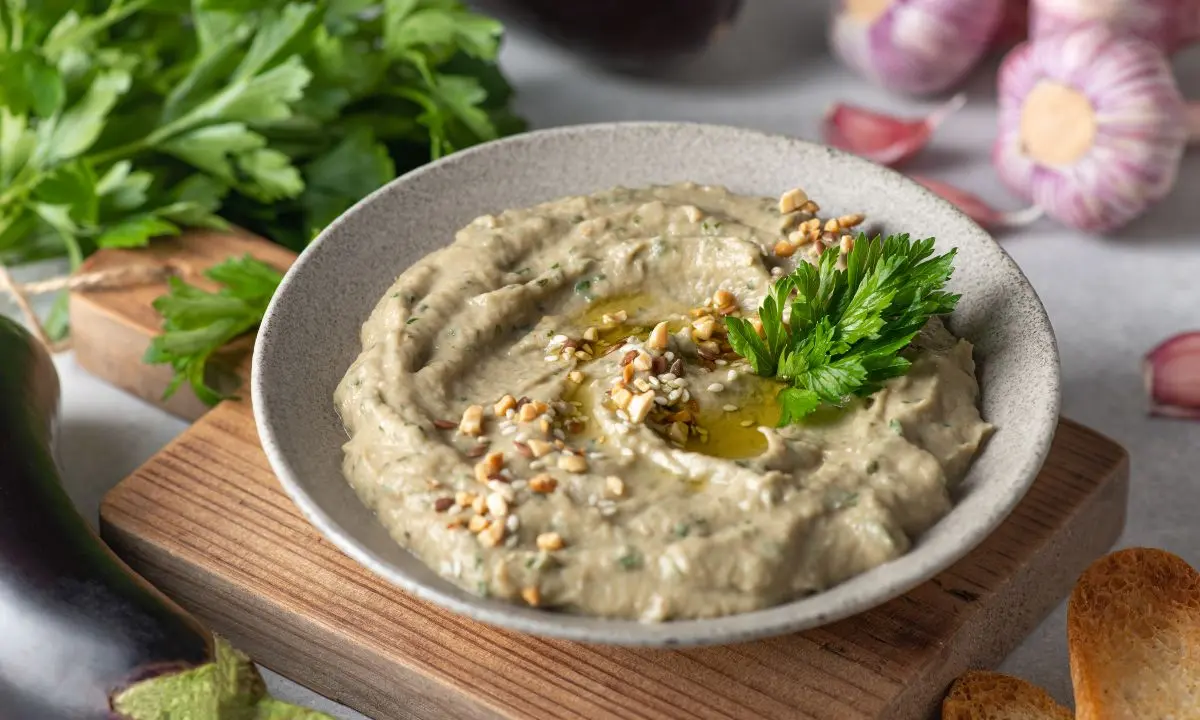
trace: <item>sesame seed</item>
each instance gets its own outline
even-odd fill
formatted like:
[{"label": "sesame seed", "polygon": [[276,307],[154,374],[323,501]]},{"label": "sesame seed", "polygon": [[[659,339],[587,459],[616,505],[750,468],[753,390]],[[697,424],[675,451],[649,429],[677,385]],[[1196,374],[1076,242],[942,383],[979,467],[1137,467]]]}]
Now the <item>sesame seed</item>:
[{"label": "sesame seed", "polygon": [[669,361],[674,360],[675,358],[675,354],[671,351],[667,351],[664,355],[665,358]]},{"label": "sesame seed", "polygon": [[739,408],[735,405],[731,404],[725,404],[722,409],[726,412],[736,412]]},{"label": "sesame seed", "polygon": [[526,480],[522,479],[517,479],[512,482],[512,486],[514,490],[522,490],[526,488],[528,484]]},{"label": "sesame seed", "polygon": [[654,376],[649,376],[646,381],[649,385],[654,388],[660,387],[660,382],[658,378]]},{"label": "sesame seed", "polygon": [[709,392],[718,393],[724,391],[724,386],[719,383],[713,383],[708,385],[707,389]]},{"label": "sesame seed", "polygon": [[715,364],[722,366],[727,365],[728,361],[722,358],[718,358],[714,360]]},{"label": "sesame seed", "polygon": [[744,420],[740,423],[742,427],[750,427],[754,424],[752,420]]},{"label": "sesame seed", "polygon": [[661,382],[668,382],[668,383],[677,379],[677,377],[674,373],[668,372],[662,374],[658,376]]},{"label": "sesame seed", "polygon": [[519,442],[524,443],[529,439],[527,433],[521,432],[514,437],[515,442]]},{"label": "sesame seed", "polygon": [[686,388],[682,390],[681,398],[682,402],[686,403],[690,401],[691,397],[689,392]]},{"label": "sesame seed", "polygon": [[545,362],[554,362],[558,359],[556,356],[552,355],[547,355],[543,358]]},{"label": "sesame seed", "polygon": [[727,373],[726,378],[728,382],[734,381],[738,378],[739,374],[737,370],[731,369]]},{"label": "sesame seed", "polygon": [[520,523],[518,516],[514,515],[509,515],[505,522],[506,529],[510,532],[515,532],[519,529]]},{"label": "sesame seed", "polygon": [[665,406],[670,402],[667,397],[661,396],[657,396],[653,399],[656,404]]},{"label": "sesame seed", "polygon": [[682,392],[680,389],[674,389],[669,393],[667,397],[668,401],[672,403],[678,400]]}]

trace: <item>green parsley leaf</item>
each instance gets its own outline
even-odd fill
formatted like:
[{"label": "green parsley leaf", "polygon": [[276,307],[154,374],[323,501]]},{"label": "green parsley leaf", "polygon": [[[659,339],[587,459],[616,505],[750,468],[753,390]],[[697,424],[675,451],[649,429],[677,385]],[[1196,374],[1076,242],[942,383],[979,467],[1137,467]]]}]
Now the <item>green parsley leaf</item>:
[{"label": "green parsley leaf", "polygon": [[169,280],[169,293],[154,301],[154,308],[164,317],[164,333],[153,340],[143,360],[151,364],[170,364],[176,373],[164,393],[164,399],[170,398],[184,382],[188,382],[199,399],[211,406],[224,398],[218,391],[208,386],[205,380],[204,369],[210,356],[233,339],[257,327],[261,322],[267,305],[283,276],[274,268],[249,256],[227,260],[204,272],[208,278],[224,286],[220,291],[213,293],[189,285],[174,277]]},{"label": "green parsley leaf", "polygon": [[[839,248],[828,248],[815,265],[801,263],[793,273],[776,281],[758,309],[764,332],[761,338],[747,319],[726,317],[729,341],[734,351],[747,359],[756,374],[781,380],[788,385],[776,395],[781,411],[780,426],[798,422],[823,405],[840,406],[851,396],[867,396],[877,391],[885,380],[905,374],[912,364],[901,354],[932,316],[951,313],[960,297],[943,290],[951,275],[956,250],[934,257],[934,238],[912,242],[907,234],[871,240],[861,234],[846,258],[846,269],[838,270]],[[791,308],[786,323],[782,308]]]}]

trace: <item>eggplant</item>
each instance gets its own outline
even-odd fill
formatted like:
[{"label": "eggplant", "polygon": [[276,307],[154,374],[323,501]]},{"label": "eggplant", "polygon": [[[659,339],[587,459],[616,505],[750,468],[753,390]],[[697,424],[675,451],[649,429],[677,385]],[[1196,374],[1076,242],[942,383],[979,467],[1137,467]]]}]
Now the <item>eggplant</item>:
[{"label": "eggplant", "polygon": [[[57,373],[47,352],[20,324],[0,316],[0,718],[7,720],[100,720],[165,718],[170,705],[175,718],[229,720],[252,717],[252,709],[270,701],[253,664],[122,562],[76,510],[62,486],[53,450],[60,389]],[[298,708],[279,717],[328,717]],[[237,682],[217,682],[213,678],[225,671]]]},{"label": "eggplant", "polygon": [[710,45],[722,30],[734,22],[743,5],[743,0],[476,0],[475,5],[509,23],[526,26],[561,45],[598,63],[615,69],[640,72],[676,62],[698,54]]}]

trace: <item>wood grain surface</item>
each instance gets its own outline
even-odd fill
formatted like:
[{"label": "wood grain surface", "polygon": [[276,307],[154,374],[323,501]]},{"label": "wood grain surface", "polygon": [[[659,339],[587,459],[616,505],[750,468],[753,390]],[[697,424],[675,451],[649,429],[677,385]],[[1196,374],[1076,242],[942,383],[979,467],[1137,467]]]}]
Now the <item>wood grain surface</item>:
[{"label": "wood grain surface", "polygon": [[1123,528],[1128,478],[1128,459],[1118,444],[1067,420],[1062,421],[1049,460],[1032,490],[1002,527],[963,561],[902,597],[853,618],[804,633],[732,646],[667,651],[586,645],[516,634],[473,622],[407,596],[353,562],[315,532],[281,490],[260,450],[248,401],[226,401],[110,492],[101,508],[102,534],[134,568],[264,665],[374,718],[507,718],[606,720],[746,719],[913,720],[932,716],[951,680],[969,667],[993,667],[1067,594],[1081,570],[1110,547]]},{"label": "wood grain surface", "polygon": [[[119,287],[71,292],[69,307],[72,343],[78,364],[90,373],[177,416],[194,421],[209,410],[185,385],[168,401],[161,398],[173,374],[169,366],[144,364],[142,358],[152,338],[159,334],[162,320],[153,307],[153,300],[168,291],[166,280]],[[295,260],[294,252],[248,232],[194,230],[177,237],[157,239],[148,247],[135,249],[103,249],[88,257],[76,274],[148,265],[169,268],[185,282],[213,292],[220,287],[202,274],[208,268],[231,257],[248,254],[283,271]],[[237,389],[241,375],[238,367],[253,349],[252,336],[233,343],[214,356],[207,369],[208,383],[226,393]]]}]

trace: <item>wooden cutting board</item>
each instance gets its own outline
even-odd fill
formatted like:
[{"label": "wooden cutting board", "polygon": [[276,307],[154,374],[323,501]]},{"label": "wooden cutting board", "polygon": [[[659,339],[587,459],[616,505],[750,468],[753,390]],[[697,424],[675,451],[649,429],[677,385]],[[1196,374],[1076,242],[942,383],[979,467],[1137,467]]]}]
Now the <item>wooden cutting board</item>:
[{"label": "wooden cutting board", "polygon": [[[1080,571],[1112,546],[1124,526],[1129,462],[1122,447],[1068,419],[1061,422],[1051,454],[1033,488],[1007,521],[966,559],[906,595],[853,618],[807,632],[752,643],[701,649],[655,650],[586,645],[517,634],[467,620],[406,595],[352,561],[319,535],[302,517],[278,485],[259,446],[248,399],[220,404],[108,494],[101,508],[102,535],[135,569],[265,666],[375,718],[636,719],[640,720],[725,719],[917,720],[933,716],[951,680],[969,667],[995,667],[1069,592]],[[114,323],[138,304],[108,290],[88,297]]]}]

